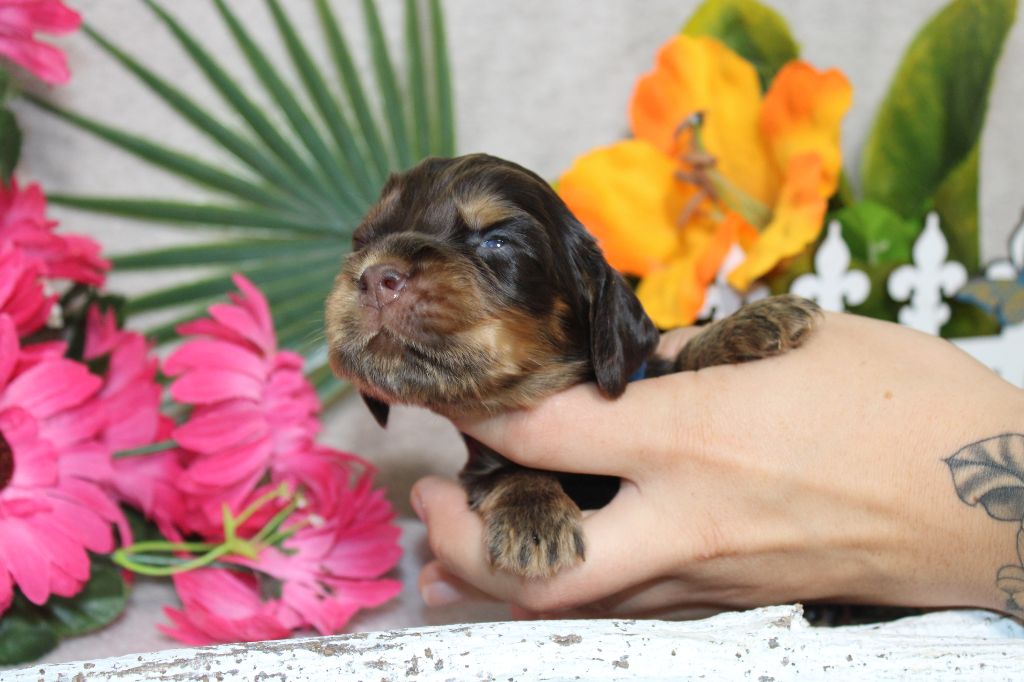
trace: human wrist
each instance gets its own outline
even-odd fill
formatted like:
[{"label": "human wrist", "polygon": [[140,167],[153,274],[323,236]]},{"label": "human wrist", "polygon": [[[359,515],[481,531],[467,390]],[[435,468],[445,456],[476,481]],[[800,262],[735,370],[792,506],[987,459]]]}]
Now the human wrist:
[{"label": "human wrist", "polygon": [[[892,555],[900,562],[892,574],[898,578],[889,587],[895,598],[887,601],[925,606],[972,606],[1021,613],[1008,598],[1012,596],[1006,576],[1020,576],[1020,589],[1024,590],[1024,557],[1018,547],[1024,547],[1019,535],[1024,514],[1024,489],[1019,485],[1024,478],[1024,391],[992,378],[983,386],[972,386],[957,418],[937,419],[919,459],[905,458],[912,470],[907,472],[903,494],[905,523],[893,525],[904,530]],[[1016,597],[1024,603],[1024,592]]]}]

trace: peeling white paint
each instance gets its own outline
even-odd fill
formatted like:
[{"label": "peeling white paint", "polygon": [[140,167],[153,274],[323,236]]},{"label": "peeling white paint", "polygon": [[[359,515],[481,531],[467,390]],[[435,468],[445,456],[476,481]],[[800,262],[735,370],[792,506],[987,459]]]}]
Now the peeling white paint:
[{"label": "peeling white paint", "polygon": [[723,614],[699,621],[675,622],[648,620],[540,621],[506,622],[436,627],[175,650],[90,661],[37,666],[4,673],[5,682],[120,680],[453,680],[604,680],[744,679],[777,682],[788,680],[898,680],[927,677],[930,682],[949,680],[1020,680],[1024,674],[1024,628],[1018,622],[983,611],[944,611],[877,625],[830,628],[812,628],[803,617],[801,606],[794,605]]}]

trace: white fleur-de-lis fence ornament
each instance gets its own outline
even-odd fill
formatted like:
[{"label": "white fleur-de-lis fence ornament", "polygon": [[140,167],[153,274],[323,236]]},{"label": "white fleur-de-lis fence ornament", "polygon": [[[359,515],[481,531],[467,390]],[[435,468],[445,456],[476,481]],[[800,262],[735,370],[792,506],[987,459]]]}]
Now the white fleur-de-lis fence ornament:
[{"label": "white fleur-de-lis fence ornament", "polygon": [[738,310],[743,305],[767,297],[770,293],[768,286],[760,285],[751,288],[745,295],[732,287],[727,280],[728,274],[742,263],[745,256],[744,250],[738,245],[734,244],[727,254],[716,276],[715,281],[708,286],[703,305],[697,316],[698,320],[717,320],[727,317]]},{"label": "white fleur-de-lis fence ornament", "polygon": [[842,312],[846,307],[859,305],[865,301],[870,291],[871,283],[869,277],[862,271],[849,269],[851,258],[850,251],[841,234],[841,225],[837,220],[829,223],[826,237],[819,247],[814,257],[815,273],[807,273],[796,278],[790,288],[790,292],[802,297],[815,300],[824,310]]},{"label": "white fleur-de-lis fence ornament", "polygon": [[912,248],[913,265],[903,265],[894,270],[888,281],[888,292],[895,301],[908,301],[908,305],[901,308],[898,317],[900,323],[918,330],[937,335],[943,324],[949,320],[951,312],[949,306],[943,300],[943,296],[951,296],[967,282],[966,268],[958,262],[947,261],[948,243],[940,228],[937,213],[930,213],[926,218],[925,227]]}]

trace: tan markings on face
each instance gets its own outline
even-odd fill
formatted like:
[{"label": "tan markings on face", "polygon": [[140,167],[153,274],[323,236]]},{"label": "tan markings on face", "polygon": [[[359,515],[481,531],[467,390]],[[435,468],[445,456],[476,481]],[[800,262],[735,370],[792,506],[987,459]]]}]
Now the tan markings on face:
[{"label": "tan markings on face", "polygon": [[456,203],[459,213],[464,221],[471,229],[480,230],[518,215],[524,215],[522,210],[501,197],[488,193],[479,193],[463,198],[456,199]]},{"label": "tan markings on face", "polygon": [[446,405],[443,411],[452,416],[458,416],[479,413],[494,413],[531,405],[543,398],[577,383],[585,377],[586,362],[568,359],[563,317],[568,307],[563,301],[558,301],[550,314],[541,319],[514,310],[502,309],[496,316],[487,318],[454,339],[457,344],[493,359],[488,365],[480,367],[475,378],[479,390],[472,403]]}]

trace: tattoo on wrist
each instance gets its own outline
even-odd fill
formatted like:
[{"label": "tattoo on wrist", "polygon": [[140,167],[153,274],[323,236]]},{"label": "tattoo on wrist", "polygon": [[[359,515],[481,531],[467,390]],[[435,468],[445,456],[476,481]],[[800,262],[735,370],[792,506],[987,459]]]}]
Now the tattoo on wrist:
[{"label": "tattoo on wrist", "polygon": [[996,586],[1007,594],[1006,610],[1024,613],[1024,434],[1008,433],[979,441],[963,447],[945,460],[951,471],[956,491],[962,501],[971,506],[982,505],[991,518],[1017,524],[1017,564],[1007,564],[999,569],[996,576]]}]

